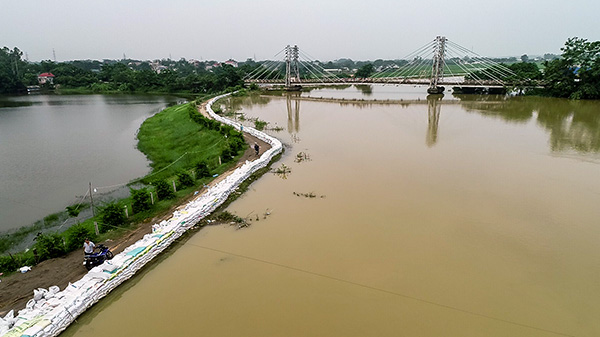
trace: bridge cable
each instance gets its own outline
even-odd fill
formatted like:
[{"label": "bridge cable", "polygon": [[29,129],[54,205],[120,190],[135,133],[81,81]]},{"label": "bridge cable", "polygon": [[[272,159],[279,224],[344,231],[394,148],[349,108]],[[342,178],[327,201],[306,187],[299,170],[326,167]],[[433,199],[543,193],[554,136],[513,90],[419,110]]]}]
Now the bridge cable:
[{"label": "bridge cable", "polygon": [[466,76],[470,76],[474,78],[476,82],[477,82],[482,85],[484,85],[483,80],[475,73],[470,69],[467,66],[461,58],[454,55],[452,52],[448,51],[448,54],[458,60],[455,63],[458,67],[464,71],[465,75],[465,79],[467,77]]},{"label": "bridge cable", "polygon": [[273,69],[277,69],[280,65],[280,61],[266,61],[262,66],[262,71],[253,77],[258,80],[263,79],[264,74],[267,74],[264,79],[269,79],[269,76],[273,73]]},{"label": "bridge cable", "polygon": [[[413,56],[416,54],[418,56],[422,55],[425,50],[432,47],[432,46],[435,42],[436,41],[432,40],[414,51],[405,56],[402,60],[407,60],[410,64],[411,58],[414,62],[414,60]],[[376,73],[374,76],[379,74],[380,73]],[[392,74],[394,73],[396,72],[392,72]]]},{"label": "bridge cable", "polygon": [[[310,60],[305,59],[306,56],[301,54],[300,57],[305,61],[300,63],[309,71],[318,78],[321,77],[321,82],[325,85],[325,80],[329,80],[332,82],[341,81],[342,79],[338,77],[334,74],[330,74],[317,62]],[[333,80],[330,79],[333,77]]]},{"label": "bridge cable", "polygon": [[[246,75],[244,78],[245,79],[256,75],[253,73],[256,72],[258,68],[252,72]],[[273,58],[275,58],[284,51],[285,51],[285,48],[284,48],[273,56]],[[264,66],[264,61],[262,64],[261,62],[261,66]],[[269,62],[268,59],[267,62]]]},{"label": "bridge cable", "polygon": [[[342,79],[338,77],[334,74],[331,74],[326,71],[325,68],[320,65],[320,62],[316,61],[307,53],[302,50],[299,50],[299,55],[307,64],[311,66],[314,71],[320,74],[323,78],[327,79],[332,77],[335,79],[333,80],[341,81]],[[307,70],[308,70],[308,67],[304,64],[303,64]],[[323,80],[322,82],[324,84],[325,84]],[[336,81],[331,81],[334,82]]]},{"label": "bridge cable", "polygon": [[[396,73],[400,76],[405,68],[415,64],[414,62],[422,59],[420,55],[424,55],[426,50],[434,45],[435,41],[432,40],[428,43],[422,46],[416,50],[405,56],[403,59],[408,61],[408,63],[400,67],[396,70],[391,72],[388,76],[384,77],[393,77]],[[376,73],[371,77],[379,77],[380,76],[387,71],[384,71]]]},{"label": "bridge cable", "polygon": [[449,41],[450,45],[463,51],[464,52],[473,54],[477,58],[488,63],[496,66],[504,72],[514,76],[518,75],[517,74],[509,68],[503,65],[488,58],[482,56],[476,53],[471,51],[464,47],[453,42]]}]

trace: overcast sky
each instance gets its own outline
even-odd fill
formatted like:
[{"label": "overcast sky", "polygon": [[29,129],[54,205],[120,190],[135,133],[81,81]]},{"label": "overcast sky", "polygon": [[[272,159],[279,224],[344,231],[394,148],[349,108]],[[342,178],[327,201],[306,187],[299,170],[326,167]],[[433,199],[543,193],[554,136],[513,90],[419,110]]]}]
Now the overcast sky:
[{"label": "overcast sky", "polygon": [[181,58],[225,61],[230,58],[242,61],[248,58],[270,59],[288,44],[295,45],[313,58],[323,61],[345,58],[356,60],[395,59],[402,58],[440,35],[483,56],[507,56],[558,54],[567,38],[577,36],[593,41],[600,40],[600,26],[598,22],[600,0],[551,0],[539,1],[514,0],[492,1],[457,0],[374,0],[366,1],[344,0],[236,0],[225,1],[159,0],[59,0],[55,1],[29,0],[3,0],[0,13],[0,46],[17,47],[26,53],[31,61],[53,59],[54,48],[57,61],[80,59],[121,59],[124,53],[128,58],[138,59]]}]

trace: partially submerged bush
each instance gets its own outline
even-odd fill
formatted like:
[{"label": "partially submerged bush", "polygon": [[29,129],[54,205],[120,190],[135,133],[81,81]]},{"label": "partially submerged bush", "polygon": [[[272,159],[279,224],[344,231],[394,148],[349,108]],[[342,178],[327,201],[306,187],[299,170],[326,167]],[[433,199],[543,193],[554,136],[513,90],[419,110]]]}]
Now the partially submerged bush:
[{"label": "partially submerged bush", "polygon": [[238,216],[227,211],[223,211],[216,216],[216,220],[220,221],[221,222],[231,222],[240,223],[244,222],[244,219]]}]

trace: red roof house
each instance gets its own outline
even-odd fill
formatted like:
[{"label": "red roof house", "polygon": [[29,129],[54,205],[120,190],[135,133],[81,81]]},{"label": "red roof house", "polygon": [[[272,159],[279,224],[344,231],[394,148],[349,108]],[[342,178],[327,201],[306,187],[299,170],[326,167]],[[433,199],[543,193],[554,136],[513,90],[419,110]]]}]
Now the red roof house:
[{"label": "red roof house", "polygon": [[46,72],[39,75],[38,76],[38,83],[40,84],[44,84],[48,83],[53,84],[53,82],[55,75],[54,75],[51,73]]}]

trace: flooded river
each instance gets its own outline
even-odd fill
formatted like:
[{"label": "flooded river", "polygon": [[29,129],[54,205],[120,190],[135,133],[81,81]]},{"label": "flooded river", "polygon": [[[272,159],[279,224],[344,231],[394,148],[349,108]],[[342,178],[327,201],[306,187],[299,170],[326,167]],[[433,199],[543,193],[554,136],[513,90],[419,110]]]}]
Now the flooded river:
[{"label": "flooded river", "polygon": [[121,185],[150,172],[147,158],[137,150],[136,132],[145,119],[177,100],[173,97],[132,95],[29,95],[13,97],[1,97],[0,105],[0,232],[31,224],[52,213],[64,211],[65,207],[80,201],[88,190],[89,182],[93,183],[99,193],[109,192],[113,189],[105,186]]},{"label": "flooded river", "polygon": [[[250,227],[239,230],[229,225],[204,228],[108,296],[65,331],[64,336],[165,336],[169,335],[256,336],[600,336],[600,206],[600,103],[524,97],[460,96],[426,97],[424,87],[376,87],[368,88],[321,89],[298,95],[239,98],[227,105],[249,118],[259,118],[282,131],[268,131],[288,145],[276,168],[284,164],[292,171],[284,177],[269,173],[253,184],[248,192],[229,207],[229,211],[252,220]],[[311,101],[307,97],[341,98],[345,101]],[[404,104],[383,104],[388,100],[405,99]],[[378,99],[367,104],[349,99]]]}]

